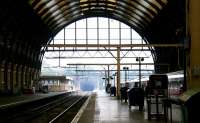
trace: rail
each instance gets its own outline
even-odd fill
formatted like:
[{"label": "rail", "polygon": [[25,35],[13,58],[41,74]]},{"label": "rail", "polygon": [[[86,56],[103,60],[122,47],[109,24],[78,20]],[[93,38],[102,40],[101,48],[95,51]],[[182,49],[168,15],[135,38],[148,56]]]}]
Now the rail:
[{"label": "rail", "polygon": [[64,114],[68,111],[74,106],[86,97],[84,96],[85,97],[81,97],[78,99],[68,107],[54,118],[48,123],[53,123],[57,122],[60,118],[62,118]]},{"label": "rail", "polygon": [[8,111],[7,108],[6,108],[0,111],[4,111],[0,113],[2,117],[0,120],[1,123],[5,123],[10,122],[8,123],[17,122],[23,123],[32,122],[37,122],[41,121],[44,123],[49,123],[57,121],[57,120],[60,117],[71,108],[79,102],[84,98],[86,98],[86,96],[78,95],[63,95],[63,97],[61,97],[58,99],[53,100],[49,99],[45,101],[44,99],[40,101],[35,101],[31,103],[30,102],[27,104],[23,104],[15,107],[11,107],[11,109],[8,108]]}]

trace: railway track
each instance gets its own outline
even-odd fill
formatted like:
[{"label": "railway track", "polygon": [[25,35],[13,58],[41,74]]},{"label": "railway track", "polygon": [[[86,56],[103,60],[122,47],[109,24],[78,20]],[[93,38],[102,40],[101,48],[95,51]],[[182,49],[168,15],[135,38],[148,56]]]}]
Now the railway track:
[{"label": "railway track", "polygon": [[[37,103],[38,106],[34,106],[34,108],[26,108],[28,109],[24,111],[20,111],[20,109],[15,109],[20,113],[16,113],[8,112],[4,114],[1,114],[2,117],[2,115],[4,116],[0,119],[0,123],[70,123],[73,118],[76,114],[87,99],[88,97],[88,95],[73,95],[69,96],[66,96],[62,98],[60,98],[44,104],[39,104]],[[18,112],[17,111],[13,111],[16,112]]]}]

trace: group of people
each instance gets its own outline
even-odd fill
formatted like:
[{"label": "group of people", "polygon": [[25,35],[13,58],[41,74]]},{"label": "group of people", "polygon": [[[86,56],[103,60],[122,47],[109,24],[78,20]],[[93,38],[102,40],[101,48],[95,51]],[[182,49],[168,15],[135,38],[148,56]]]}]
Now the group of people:
[{"label": "group of people", "polygon": [[132,105],[133,106],[139,106],[139,110],[142,111],[143,109],[144,103],[144,99],[145,93],[143,88],[139,87],[139,85],[138,85],[139,83],[135,83],[134,87],[129,89],[129,87],[127,83],[124,87],[123,86],[120,90],[121,94],[121,101],[125,100],[126,103],[128,99],[129,107],[130,109]]},{"label": "group of people", "polygon": [[[143,88],[139,87],[139,83],[135,83],[133,88],[129,88],[129,84],[127,83],[126,82],[125,86],[120,88],[120,92],[121,102],[125,101],[127,103],[128,101],[129,107],[130,109],[132,105],[133,106],[139,106],[139,110],[141,111],[143,110],[144,102],[145,92]],[[114,95],[115,97],[116,95],[116,88],[115,86],[107,85],[106,90],[106,92],[110,93],[110,96]]]}]

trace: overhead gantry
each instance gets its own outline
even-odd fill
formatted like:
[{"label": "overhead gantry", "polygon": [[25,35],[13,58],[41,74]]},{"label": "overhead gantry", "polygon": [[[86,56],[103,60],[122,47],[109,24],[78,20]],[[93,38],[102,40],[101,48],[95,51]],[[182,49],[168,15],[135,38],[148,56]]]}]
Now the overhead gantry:
[{"label": "overhead gantry", "polygon": [[[50,44],[46,46],[47,50],[47,52],[49,48],[53,49],[63,49],[71,47],[72,48],[76,48],[76,51],[79,51],[79,48],[95,48],[97,52],[99,48],[105,48],[106,51],[109,52],[109,49],[112,48],[116,49],[116,53],[114,56],[111,52],[112,57],[116,59],[116,63],[104,64],[106,63],[71,63],[67,65],[76,65],[74,66],[80,65],[84,66],[93,65],[99,65],[103,66],[104,65],[109,67],[111,65],[115,65],[117,69],[116,71],[117,79],[117,96],[120,97],[120,87],[121,79],[120,71],[121,65],[139,65],[139,69],[141,65],[156,65],[154,66],[161,65],[168,65],[169,67],[169,64],[165,64],[147,63],[140,63],[142,62],[136,63],[122,63],[120,62],[122,58],[126,58],[127,57],[120,56],[120,53],[123,48],[129,48],[129,51],[133,51],[130,49],[136,47],[141,48],[145,47],[149,49],[149,50],[155,47],[163,47],[161,48],[168,47],[181,48],[184,46],[181,44],[119,44],[121,45],[117,44]],[[57,58],[62,59],[59,55]],[[139,76],[141,80],[141,75],[139,75]],[[88,57],[91,58],[95,58],[93,57]],[[136,59],[139,57],[135,57]],[[108,83],[109,85],[109,81],[108,79]],[[82,56],[78,57],[81,58]],[[86,50],[89,51],[89,49]],[[142,51],[142,49],[139,50]],[[55,56],[54,59],[56,58]],[[109,69],[108,72],[109,74]],[[58,51],[60,50],[56,50]],[[73,58],[72,56],[71,58]],[[134,49],[133,50],[134,52]],[[109,75],[108,76],[109,78]]]}]

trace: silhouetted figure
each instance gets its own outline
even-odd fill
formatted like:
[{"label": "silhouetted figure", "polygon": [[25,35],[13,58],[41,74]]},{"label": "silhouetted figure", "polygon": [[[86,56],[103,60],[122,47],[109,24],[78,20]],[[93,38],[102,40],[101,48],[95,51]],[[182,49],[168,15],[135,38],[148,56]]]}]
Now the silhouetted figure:
[{"label": "silhouetted figure", "polygon": [[150,86],[150,84],[151,83],[147,82],[147,86],[145,88],[145,94],[146,98],[149,94],[152,94],[152,90]]},{"label": "silhouetted figure", "polygon": [[112,95],[116,96],[116,88],[117,87],[113,86],[111,87],[110,88],[110,97]]},{"label": "silhouetted figure", "polygon": [[109,93],[110,93],[110,90],[111,84],[107,84],[106,87],[106,92]]},{"label": "silhouetted figure", "polygon": [[144,98],[145,94],[143,89],[137,86],[139,85],[135,84],[134,88],[130,89],[128,92],[129,104],[129,108],[131,108],[131,106],[139,106],[139,110],[142,111],[143,110],[144,102]]},{"label": "silhouetted figure", "polygon": [[127,102],[128,96],[127,92],[128,88],[129,87],[124,86],[126,87],[122,87],[120,90],[121,96],[121,101],[125,100],[125,102]]}]

